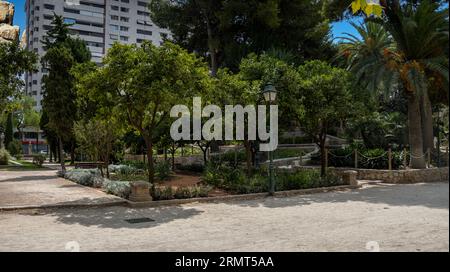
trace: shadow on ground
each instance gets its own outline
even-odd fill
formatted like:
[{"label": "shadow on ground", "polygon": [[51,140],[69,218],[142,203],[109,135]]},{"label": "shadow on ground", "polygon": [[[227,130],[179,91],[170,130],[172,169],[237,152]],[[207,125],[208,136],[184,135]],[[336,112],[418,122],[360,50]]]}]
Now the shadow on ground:
[{"label": "shadow on ground", "polygon": [[443,182],[441,183],[430,183],[402,185],[382,184],[357,190],[340,191],[336,192],[324,193],[285,198],[267,198],[263,200],[255,201],[232,202],[228,204],[249,207],[263,206],[269,208],[280,208],[292,206],[301,206],[310,205],[316,203],[333,203],[356,202],[363,202],[375,204],[384,204],[390,206],[424,206],[430,208],[449,209],[449,182]]},{"label": "shadow on ground", "polygon": [[[100,228],[122,229],[120,228],[133,229],[152,228],[177,220],[184,220],[201,214],[203,211],[193,208],[178,206],[172,206],[156,208],[132,208],[126,207],[124,203],[123,205],[107,207],[87,207],[59,208],[39,209],[21,212],[20,214],[32,216],[49,215],[54,217],[57,222],[70,225],[75,224],[86,226],[96,226]],[[129,223],[125,220],[140,218],[149,218],[155,221],[133,224]],[[92,198],[73,202],[58,203],[58,205],[69,205],[77,204],[89,201],[92,202]],[[101,202],[100,198],[98,201]]]},{"label": "shadow on ground", "polygon": [[[385,209],[400,206],[420,206],[449,210],[449,183],[430,183],[428,184],[400,185],[381,185],[355,190],[307,195],[283,198],[269,198],[257,200],[228,202],[224,205],[247,207],[258,207],[262,206],[268,208],[299,207],[319,203],[335,203],[358,202],[386,205]],[[123,229],[134,229],[153,228],[173,221],[189,219],[203,213],[201,207],[195,208],[191,205],[172,206],[153,208],[129,208],[123,205],[110,207],[42,209],[37,212],[22,212],[22,214],[33,216],[44,214],[55,217],[55,221],[65,224],[77,224],[85,226],[96,226],[100,228]],[[125,221],[126,219],[149,218],[155,222],[132,224]],[[92,199],[83,199],[73,202],[57,203],[63,205],[67,205],[92,202]],[[218,205],[217,204],[198,204],[201,205]]]},{"label": "shadow on ground", "polygon": [[57,178],[56,175],[54,176],[24,176],[12,178],[4,179],[0,179],[0,182],[24,182],[28,181],[45,180],[52,180]]}]

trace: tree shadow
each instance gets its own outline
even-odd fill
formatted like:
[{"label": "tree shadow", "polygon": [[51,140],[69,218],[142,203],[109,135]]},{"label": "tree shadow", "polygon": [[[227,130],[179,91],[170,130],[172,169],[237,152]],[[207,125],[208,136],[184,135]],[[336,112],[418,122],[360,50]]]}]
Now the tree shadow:
[{"label": "tree shadow", "polygon": [[50,180],[57,179],[56,175],[54,176],[43,176],[39,175],[41,176],[24,176],[12,178],[2,179],[0,179],[0,183],[3,182],[22,182],[31,181]]},{"label": "tree shadow", "polygon": [[406,184],[402,185],[382,184],[354,190],[339,191],[323,193],[282,198],[273,198],[269,197],[259,200],[236,202],[228,203],[231,205],[236,205],[248,207],[257,207],[262,206],[268,208],[279,208],[297,206],[305,206],[317,203],[337,203],[360,202],[375,204],[384,204],[390,206],[422,206],[430,208],[449,209],[449,184],[445,182],[441,183]]},{"label": "tree shadow", "polygon": [[[179,206],[175,206],[152,208],[130,208],[119,204],[119,206],[115,205],[110,207],[84,207],[62,208],[57,208],[39,209],[32,212],[22,214],[33,216],[40,215],[48,215],[54,217],[56,221],[63,224],[72,225],[76,224],[88,227],[93,226],[101,228],[118,229],[138,229],[153,228],[173,221],[187,219],[203,213],[203,211],[192,208]],[[152,222],[137,223],[133,224],[126,221],[132,219],[139,219],[141,218],[150,218]],[[76,204],[84,200],[71,202],[59,203],[68,205],[72,204]],[[97,202],[103,201],[100,199],[96,199]]]}]

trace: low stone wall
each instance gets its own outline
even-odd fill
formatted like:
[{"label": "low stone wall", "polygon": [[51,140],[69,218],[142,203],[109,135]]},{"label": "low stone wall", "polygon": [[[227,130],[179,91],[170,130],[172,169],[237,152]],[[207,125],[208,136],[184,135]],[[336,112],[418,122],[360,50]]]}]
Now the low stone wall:
[{"label": "low stone wall", "polygon": [[402,170],[395,170],[391,171],[387,170],[361,169],[330,168],[330,171],[334,171],[338,174],[340,174],[344,171],[349,170],[353,170],[358,172],[357,179],[360,180],[379,180],[388,183],[402,184],[413,183],[436,182],[448,181],[449,177],[449,170],[448,166],[443,168],[416,169]]}]

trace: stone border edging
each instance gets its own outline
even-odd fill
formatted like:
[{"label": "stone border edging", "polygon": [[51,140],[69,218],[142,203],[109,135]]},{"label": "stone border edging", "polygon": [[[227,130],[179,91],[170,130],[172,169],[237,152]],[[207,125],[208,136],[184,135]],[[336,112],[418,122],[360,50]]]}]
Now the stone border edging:
[{"label": "stone border edging", "polygon": [[[153,207],[170,206],[186,204],[195,203],[204,203],[223,202],[243,200],[250,200],[261,199],[269,197],[267,193],[257,193],[253,194],[235,195],[214,197],[200,198],[184,199],[164,200],[160,201],[138,202],[126,201],[128,205],[133,208],[148,207]],[[284,191],[276,192],[274,197],[287,197],[301,195],[324,193],[336,191],[341,191],[346,190],[357,189],[362,188],[362,185],[345,185],[341,186],[337,186],[318,188],[298,190]]]},{"label": "stone border edging", "polygon": [[[252,200],[268,198],[269,197],[267,193],[257,193],[253,194],[235,195],[203,198],[180,199],[144,202],[133,202],[125,199],[121,200],[102,203],[81,204],[61,204],[39,205],[20,206],[0,207],[0,212],[21,210],[40,209],[71,208],[94,208],[101,207],[124,206],[128,206],[132,208],[148,207],[150,208],[154,207],[171,206],[195,203],[215,203],[244,200]],[[314,194],[348,190],[357,189],[361,188],[362,185],[345,185],[339,186],[297,190],[275,192],[274,197],[288,197],[292,196]]]}]

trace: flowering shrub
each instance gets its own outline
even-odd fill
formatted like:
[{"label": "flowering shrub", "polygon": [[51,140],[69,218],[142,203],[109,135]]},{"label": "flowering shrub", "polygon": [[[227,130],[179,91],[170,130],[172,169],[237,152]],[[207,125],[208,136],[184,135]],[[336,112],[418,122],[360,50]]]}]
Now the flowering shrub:
[{"label": "flowering shrub", "polygon": [[63,177],[74,182],[81,185],[86,186],[92,187],[97,186],[101,183],[101,174],[99,170],[97,169],[91,169],[87,170],[83,169],[75,169],[73,170],[67,171]]},{"label": "flowering shrub", "polygon": [[126,165],[110,165],[109,167],[109,171],[113,173],[116,173],[122,175],[130,175],[139,174],[143,171],[132,166]]},{"label": "flowering shrub", "polygon": [[208,197],[209,193],[213,188],[209,186],[191,186],[189,187],[179,187],[175,190],[171,187],[158,187],[152,190],[152,194],[153,200],[157,201],[160,200],[183,199],[197,198]]},{"label": "flowering shrub", "polygon": [[126,199],[128,199],[131,193],[131,187],[129,182],[119,181],[113,181],[106,179],[104,179],[103,184],[103,188],[106,192],[106,193],[110,194]]}]

